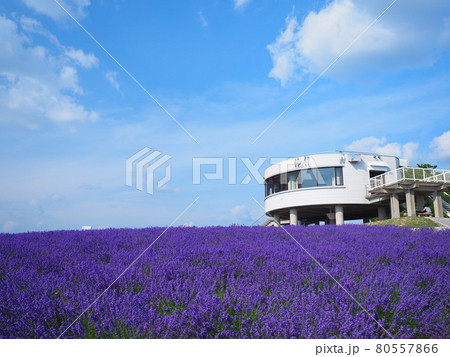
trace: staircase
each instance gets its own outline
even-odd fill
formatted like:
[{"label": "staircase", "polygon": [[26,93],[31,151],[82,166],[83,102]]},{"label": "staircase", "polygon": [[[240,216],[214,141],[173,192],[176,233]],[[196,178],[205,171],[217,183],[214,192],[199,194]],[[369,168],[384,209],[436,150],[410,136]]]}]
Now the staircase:
[{"label": "staircase", "polygon": [[[444,199],[444,196],[442,199],[443,209],[443,213],[448,217],[450,217],[450,203],[445,200],[450,199],[450,195],[446,192],[443,192],[442,195],[447,197],[448,198]],[[431,201],[433,200],[432,196],[428,195],[430,196],[426,196],[427,199]]]},{"label": "staircase", "polygon": [[[450,195],[446,192],[443,192],[443,197],[442,201],[443,205],[443,210],[447,217],[450,217],[450,203],[446,200],[450,199]],[[443,198],[446,197],[446,199]]]}]

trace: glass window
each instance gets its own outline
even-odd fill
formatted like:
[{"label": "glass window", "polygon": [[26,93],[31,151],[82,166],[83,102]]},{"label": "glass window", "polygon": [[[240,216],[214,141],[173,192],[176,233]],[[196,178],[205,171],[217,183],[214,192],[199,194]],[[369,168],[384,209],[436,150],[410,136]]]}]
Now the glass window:
[{"label": "glass window", "polygon": [[301,188],[316,187],[317,185],[316,173],[317,169],[309,169],[305,170],[302,170],[301,177]]},{"label": "glass window", "polygon": [[288,175],[288,188],[289,190],[293,190],[299,188],[300,180],[300,170],[296,170],[298,171],[289,172]]},{"label": "glass window", "polygon": [[343,171],[342,167],[337,167],[335,168],[336,174],[336,185],[338,186],[342,186],[343,184]]},{"label": "glass window", "polygon": [[271,186],[272,182],[272,178],[270,178],[265,181],[265,193],[266,191],[265,195],[267,196],[271,194],[272,192],[272,188]]},{"label": "glass window", "polygon": [[280,175],[279,175],[272,177],[273,181],[273,193],[275,193],[280,192],[281,188],[280,183]]},{"label": "glass window", "polygon": [[335,170],[334,166],[329,168],[320,168],[317,170],[318,174],[317,179],[318,177],[318,186],[334,186],[335,182]]},{"label": "glass window", "polygon": [[321,186],[343,186],[343,171],[342,167],[327,167],[329,168],[307,169],[293,171],[274,176],[266,180],[265,184],[266,196],[276,193],[288,190]]},{"label": "glass window", "polygon": [[284,191],[288,190],[288,177],[287,173],[284,173],[280,175],[280,187],[281,191]]}]

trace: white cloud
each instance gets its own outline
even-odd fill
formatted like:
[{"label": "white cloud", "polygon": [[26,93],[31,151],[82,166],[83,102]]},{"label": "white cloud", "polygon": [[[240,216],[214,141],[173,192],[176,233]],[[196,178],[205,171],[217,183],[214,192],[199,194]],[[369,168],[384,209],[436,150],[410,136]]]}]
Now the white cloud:
[{"label": "white cloud", "polygon": [[250,210],[250,208],[244,205],[236,205],[230,210],[232,222],[233,221],[237,223],[247,223],[251,221],[252,221],[253,213],[255,213]]},{"label": "white cloud", "polygon": [[417,151],[419,144],[415,142],[409,142],[405,144],[401,144],[396,142],[388,143],[386,137],[378,138],[372,136],[370,137],[365,137],[361,139],[354,141],[350,145],[344,146],[344,149],[350,151],[364,152],[368,152],[380,154],[385,155],[391,155],[407,159],[411,162],[419,157]]},{"label": "white cloud", "polygon": [[11,221],[6,221],[2,226],[2,232],[9,232],[13,231],[14,228],[18,226],[17,222],[13,221],[9,220]]},{"label": "white cloud", "polygon": [[202,27],[207,27],[208,25],[208,23],[205,17],[204,16],[202,11],[199,11],[198,13],[200,24],[201,22]]},{"label": "white cloud", "polygon": [[70,88],[74,93],[81,94],[83,93],[83,90],[79,87],[78,83],[78,79],[77,70],[74,68],[70,66],[64,66],[61,70],[59,76],[63,84],[66,88]]},{"label": "white cloud", "polygon": [[441,135],[437,137],[433,138],[432,143],[431,141],[430,148],[434,150],[433,151],[432,156],[439,158],[439,159],[450,160],[450,131],[446,131]]},{"label": "white cloud", "polygon": [[57,39],[56,36],[55,36],[44,28],[40,22],[35,19],[24,16],[20,16],[20,24],[22,29],[27,32],[39,34],[46,37],[51,41],[56,44],[60,44],[59,43]]},{"label": "white cloud", "polygon": [[231,220],[231,222],[242,224],[252,224],[256,221],[259,220],[263,214],[265,213],[261,212],[261,207],[257,205],[253,205],[253,207],[248,206],[244,205],[237,205],[232,207],[230,211],[231,215],[223,215],[222,219],[227,220]]},{"label": "white cloud", "polygon": [[[59,45],[55,38],[56,50],[60,50],[60,55],[51,55],[47,49],[41,46],[32,46],[32,39],[20,32],[16,23],[6,17],[0,16],[0,46],[3,50],[0,54],[0,122],[17,124],[30,128],[38,128],[42,122],[47,121],[63,122],[93,120],[98,119],[98,114],[83,107],[77,100],[74,95],[84,94],[78,82],[78,75],[77,70],[74,66],[68,65],[70,58],[65,55],[65,50]],[[27,18],[25,28],[33,29],[37,32],[48,35],[39,22]],[[90,57],[91,62],[85,62],[84,65],[93,63]],[[83,66],[82,62],[76,64]],[[24,22],[22,17],[22,29]]]},{"label": "white cloud", "polygon": [[237,205],[232,208],[230,212],[231,212],[231,214],[235,216],[239,216],[246,215],[247,213],[248,208],[246,206],[242,205]]},{"label": "white cloud", "polygon": [[[52,18],[56,20],[60,20],[68,17],[64,10],[53,0],[22,0],[25,5],[39,13],[47,16]],[[85,17],[85,10],[90,4],[90,0],[59,0],[60,3],[69,13],[77,18]]]},{"label": "white cloud", "polygon": [[[34,123],[34,125],[26,125],[31,128],[36,128],[38,127],[36,122],[45,119],[49,119],[56,122],[63,122],[93,120],[98,119],[98,114],[94,112],[86,110],[82,105],[77,104],[73,97],[60,93],[64,88],[68,88],[74,85],[73,73],[69,73],[61,75],[60,82],[64,82],[64,77],[67,77],[69,83],[45,83],[37,79],[24,76],[17,76],[17,80],[11,81],[8,88],[0,88],[0,94],[2,94],[2,99],[0,99],[0,108],[7,116],[3,118],[3,121],[23,120],[26,123]],[[57,78],[52,78],[57,81]]]},{"label": "white cloud", "polygon": [[89,53],[89,54],[84,53],[81,49],[66,48],[65,55],[75,61],[75,62],[83,67],[88,68],[97,67],[99,62],[98,58],[94,55]]},{"label": "white cloud", "polygon": [[267,46],[267,47],[271,54],[273,62],[273,67],[269,74],[271,78],[279,79],[282,85],[285,85],[289,79],[293,77],[298,65],[298,52],[295,46],[296,41],[295,38],[297,36],[296,31],[299,26],[295,17],[288,17],[286,20],[286,30],[280,34],[275,43]]},{"label": "white cloud", "polygon": [[117,81],[117,72],[110,71],[105,74],[105,76],[108,81],[113,87],[114,88],[118,91],[120,91],[120,86],[118,82]]},{"label": "white cloud", "polygon": [[[432,1],[424,6],[423,2],[413,0],[406,2],[398,2],[355,43],[333,66],[327,73],[327,76],[341,78],[355,75],[372,70],[386,72],[432,65],[436,60],[440,51],[444,48],[450,48],[449,43],[444,40],[450,36],[450,3],[442,1]],[[268,76],[279,80],[284,86],[288,81],[307,73],[319,74],[345,50],[348,45],[365,30],[368,26],[387,6],[385,1],[377,0],[369,2],[360,0],[334,0],[318,12],[311,11],[299,26],[296,16],[287,16],[286,27],[268,48],[274,65]]]},{"label": "white cloud", "polygon": [[410,162],[414,160],[415,158],[417,161],[418,155],[419,157],[418,152],[419,144],[416,142],[408,142],[402,146],[402,155],[403,157],[408,159]]},{"label": "white cloud", "polygon": [[249,4],[251,0],[234,0],[234,5],[235,9],[242,9],[247,5]]}]

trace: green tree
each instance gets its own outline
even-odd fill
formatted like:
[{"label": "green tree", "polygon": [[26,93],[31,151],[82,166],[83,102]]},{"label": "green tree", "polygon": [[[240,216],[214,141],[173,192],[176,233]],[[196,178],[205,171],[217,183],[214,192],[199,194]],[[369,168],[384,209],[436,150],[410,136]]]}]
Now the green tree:
[{"label": "green tree", "polygon": [[437,167],[437,165],[433,165],[426,163],[424,164],[417,164],[417,167],[427,169],[436,169]]}]

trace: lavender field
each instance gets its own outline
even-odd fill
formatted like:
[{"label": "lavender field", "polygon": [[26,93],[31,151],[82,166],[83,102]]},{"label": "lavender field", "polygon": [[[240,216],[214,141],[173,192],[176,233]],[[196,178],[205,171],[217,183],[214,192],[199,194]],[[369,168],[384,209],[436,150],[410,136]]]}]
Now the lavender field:
[{"label": "lavender field", "polygon": [[[389,338],[385,331],[364,311],[280,228],[237,227],[171,228],[74,324],[64,333],[63,338]],[[444,338],[450,336],[449,319],[449,231],[437,231],[427,228],[416,230],[394,227],[345,226],[299,227],[286,228],[381,324],[389,333],[398,338]],[[57,338],[101,292],[154,240],[163,232],[162,228],[144,229],[118,229],[91,231],[61,231],[0,235],[0,338]]]}]

